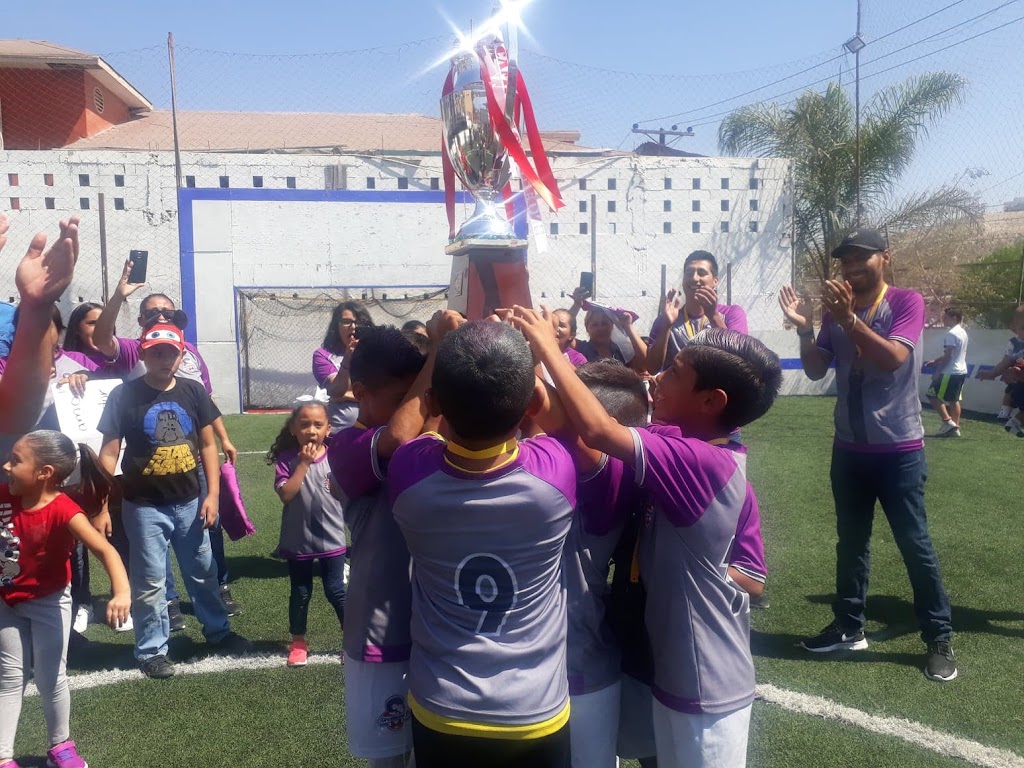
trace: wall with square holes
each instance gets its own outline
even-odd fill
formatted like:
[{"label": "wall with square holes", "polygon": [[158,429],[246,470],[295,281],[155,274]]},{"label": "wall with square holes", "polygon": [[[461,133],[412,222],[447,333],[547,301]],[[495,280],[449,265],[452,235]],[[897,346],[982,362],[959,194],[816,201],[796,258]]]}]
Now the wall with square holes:
[{"label": "wall with square holes", "polygon": [[[72,288],[61,305],[66,315],[78,301],[99,300],[115,286],[129,249],[149,250],[150,289],[168,294],[194,315],[192,332],[212,364],[221,405],[227,412],[238,408],[238,352],[233,290],[240,286],[416,286],[448,284],[450,262],[443,252],[447,233],[439,156],[343,156],[320,154],[183,153],[182,158],[182,210],[178,209],[173,152],[0,151],[0,206],[12,219],[11,241],[0,259],[0,299],[14,296],[13,267],[35,230],[55,231],[57,219],[81,215],[82,253]],[[566,207],[531,224],[530,272],[535,301],[565,307],[582,271],[591,271],[591,248],[596,246],[597,298],[603,302],[635,309],[644,333],[657,315],[662,265],[666,265],[668,287],[679,286],[683,258],[694,249],[711,250],[722,265],[720,295],[746,308],[752,330],[779,328],[774,295],[791,273],[789,164],[783,160],[720,158],[654,158],[595,152],[552,157]],[[138,294],[122,313],[118,328],[134,333]],[[470,202],[459,202],[456,217],[460,223],[472,211]]]}]

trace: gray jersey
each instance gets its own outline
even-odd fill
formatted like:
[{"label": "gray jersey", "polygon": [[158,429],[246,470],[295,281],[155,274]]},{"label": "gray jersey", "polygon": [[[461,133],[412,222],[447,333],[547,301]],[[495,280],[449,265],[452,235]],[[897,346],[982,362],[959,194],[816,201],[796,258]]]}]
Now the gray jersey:
[{"label": "gray jersey", "polygon": [[377,439],[381,430],[355,426],[333,435],[328,450],[329,460],[336,484],[342,493],[346,519],[351,535],[351,566],[346,600],[343,645],[346,655],[365,662],[391,662],[408,660],[410,650],[410,561],[408,549],[391,512],[383,468],[378,460]]},{"label": "gray jersey", "polygon": [[428,434],[398,449],[388,469],[394,514],[410,548],[413,561],[413,610],[409,689],[415,703],[435,716],[496,727],[537,725],[567,712],[568,693],[566,663],[566,598],[561,579],[561,555],[575,505],[575,469],[567,449],[549,436],[520,442],[517,456],[505,466],[485,473],[464,473],[446,462],[444,441]]},{"label": "gray jersey", "polygon": [[[340,555],[346,553],[345,523],[342,503],[331,493],[332,477],[326,451],[323,456],[309,465],[298,492],[292,500],[284,505],[278,549],[282,556],[289,559],[307,559]],[[279,456],[275,469],[275,488],[279,488],[286,483],[294,472],[299,462],[299,452],[296,448]]]},{"label": "gray jersey", "polygon": [[[634,431],[636,480],[650,493],[652,508],[646,515],[640,538],[640,568],[647,595],[645,618],[654,659],[653,695],[665,706],[686,713],[727,713],[751,704],[754,696],[754,669],[749,644],[749,598],[726,574],[736,540],[759,536],[756,500],[745,476],[745,457],[740,446],[717,446],[681,436],[678,427],[653,426]],[[744,543],[743,549],[757,549]]]},{"label": "gray jersey", "polygon": [[605,600],[609,592],[608,578],[610,561],[632,510],[640,507],[641,495],[630,470],[619,460],[604,456],[598,469],[588,477],[579,480],[577,487],[577,505],[563,553],[563,568],[568,600],[568,677],[570,694],[575,696],[590,693],[606,687],[619,679],[620,665],[620,650],[611,629],[605,621]]}]

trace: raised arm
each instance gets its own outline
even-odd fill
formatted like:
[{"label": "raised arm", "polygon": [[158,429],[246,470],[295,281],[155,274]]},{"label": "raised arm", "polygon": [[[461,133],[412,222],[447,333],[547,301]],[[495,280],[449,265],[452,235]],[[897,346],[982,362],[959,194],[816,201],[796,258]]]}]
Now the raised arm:
[{"label": "raised arm", "polygon": [[[15,280],[20,297],[19,320],[4,374],[0,382],[0,433],[25,433],[32,428],[41,409],[50,379],[56,340],[51,337],[52,306],[70,285],[79,250],[78,235],[78,217],[72,217],[69,221],[60,223],[60,236],[50,249],[44,253],[47,238],[44,233],[37,233],[16,270]],[[0,250],[6,241],[7,218],[0,214]]]},{"label": "raised arm", "polygon": [[430,416],[426,396],[431,384],[437,350],[444,336],[464,322],[462,316],[451,310],[437,311],[427,325],[431,346],[425,363],[399,408],[392,417],[377,439],[378,456],[383,459],[390,458],[400,446],[414,439],[423,431],[424,425]]},{"label": "raised arm", "polygon": [[93,343],[106,357],[113,359],[118,353],[117,341],[114,333],[117,319],[122,306],[130,295],[142,287],[146,283],[129,283],[128,279],[132,267],[132,263],[129,258],[125,263],[121,277],[114,291],[103,308],[94,328]]},{"label": "raised arm", "polygon": [[633,323],[633,316],[627,312],[623,312],[614,319],[616,324],[620,329],[629,339],[633,349],[634,355],[630,363],[630,367],[639,373],[647,371],[647,367],[648,346],[639,335]]},{"label": "raised arm", "polygon": [[795,326],[800,342],[800,356],[805,376],[814,381],[820,380],[826,375],[832,356],[816,343],[813,326],[813,316],[811,306],[797,295],[791,286],[786,285],[780,290],[779,299],[780,306],[786,319]]},{"label": "raised arm", "polygon": [[663,303],[662,310],[657,323],[658,330],[648,348],[646,359],[646,370],[653,374],[660,372],[664,365],[668,349],[669,337],[672,331],[672,327],[678,319],[681,307],[681,303],[678,290],[670,289],[667,294]]},{"label": "raised arm", "polygon": [[556,387],[559,399],[569,420],[585,444],[591,448],[618,458],[632,466],[634,459],[633,439],[629,430],[621,425],[608,415],[599,402],[577,375],[573,366],[564,358],[551,331],[551,323],[539,313],[516,305],[510,318],[514,326],[520,329],[529,341],[535,356],[544,364]]}]

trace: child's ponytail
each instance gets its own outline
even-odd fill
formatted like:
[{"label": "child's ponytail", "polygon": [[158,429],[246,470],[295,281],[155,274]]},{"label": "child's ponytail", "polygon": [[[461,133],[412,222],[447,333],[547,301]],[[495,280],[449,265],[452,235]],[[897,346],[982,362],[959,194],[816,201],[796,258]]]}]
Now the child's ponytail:
[{"label": "child's ponytail", "polygon": [[37,463],[54,467],[53,481],[60,486],[74,471],[77,463],[80,468],[80,479],[77,484],[61,489],[91,516],[98,514],[109,495],[114,480],[102,467],[96,454],[85,444],[76,445],[69,437],[60,432],[52,430],[36,430],[25,435],[22,439],[26,441]]}]

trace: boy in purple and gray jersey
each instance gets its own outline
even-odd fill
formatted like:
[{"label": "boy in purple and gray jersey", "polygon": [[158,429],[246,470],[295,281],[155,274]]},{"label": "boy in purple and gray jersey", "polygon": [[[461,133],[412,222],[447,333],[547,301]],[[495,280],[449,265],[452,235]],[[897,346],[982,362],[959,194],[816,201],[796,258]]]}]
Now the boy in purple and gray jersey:
[{"label": "boy in purple and gray jersey", "polygon": [[431,412],[444,417],[449,440],[427,435],[397,450],[388,469],[394,514],[413,559],[413,610],[409,692],[416,760],[418,768],[519,768],[569,768],[569,704],[566,665],[566,597],[561,576],[562,552],[576,502],[576,472],[571,454],[560,442],[546,435],[520,441],[515,436],[523,419],[538,401],[532,356],[524,338],[506,324],[485,322],[470,323],[450,334],[440,346],[431,387]]},{"label": "boy in purple and gray jersey", "polygon": [[[419,334],[405,334],[390,326],[367,328],[350,360],[352,388],[360,407],[358,423],[333,435],[327,455],[337,487],[345,497],[345,518],[351,533],[351,563],[344,623],[345,680],[347,743],[352,755],[368,759],[372,768],[399,768],[407,764],[411,751],[406,679],[410,647],[410,558],[405,542],[392,516],[389,497],[388,464],[396,449],[422,432],[427,416],[424,399],[434,362],[434,351],[424,354],[428,341]],[[453,313],[431,321],[434,332],[440,334],[461,320]]]},{"label": "boy in purple and gray jersey", "polygon": [[958,676],[951,644],[951,609],[928,530],[924,499],[926,472],[918,381],[922,361],[921,340],[925,318],[924,299],[917,292],[889,287],[883,278],[890,256],[885,238],[875,230],[862,228],[849,234],[831,254],[839,260],[843,279],[824,282],[822,327],[815,342],[811,315],[790,286],[783,289],[779,300],[786,318],[796,326],[801,343],[801,358],[806,375],[813,380],[824,378],[830,363],[835,361],[838,396],[835,409],[835,430],[831,474],[837,521],[836,599],[833,605],[834,621],[816,636],[801,643],[810,652],[866,649],[864,627],[869,568],[869,547],[876,501],[880,501],[907,569],[913,590],[915,611],[927,652],[924,674],[933,681],[947,682]]},{"label": "boy in purple and gray jersey", "polygon": [[[621,663],[619,642],[606,618],[610,562],[630,516],[642,506],[642,495],[631,469],[617,459],[577,446],[575,453],[577,472],[577,505],[563,553],[562,565],[568,600],[568,676],[571,707],[570,722],[572,765],[576,768],[615,768],[619,724]],[[642,426],[647,423],[648,397],[642,378],[632,370],[616,362],[603,359],[578,367],[577,373],[614,419],[627,426]]]},{"label": "boy in purple and gray jersey", "polygon": [[645,620],[653,655],[653,721],[659,767],[699,765],[709,768],[740,768],[745,764],[751,707],[754,696],[754,672],[749,646],[749,598],[728,573],[736,536],[748,551],[757,551],[757,542],[745,542],[753,537],[757,503],[746,480],[743,448],[728,439],[729,432],[762,416],[774,402],[782,379],[778,358],[758,340],[726,329],[708,329],[680,352],[661,377],[654,397],[654,418],[662,424],[644,429],[624,428],[608,415],[560,355],[547,320],[531,310],[516,307],[513,318],[555,381],[561,404],[585,444],[629,464],[652,500],[640,537],[640,570],[647,597]]}]

